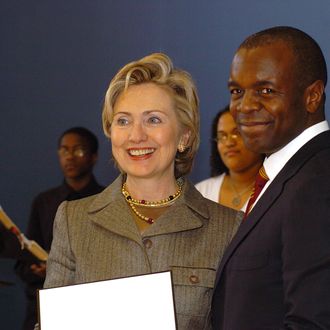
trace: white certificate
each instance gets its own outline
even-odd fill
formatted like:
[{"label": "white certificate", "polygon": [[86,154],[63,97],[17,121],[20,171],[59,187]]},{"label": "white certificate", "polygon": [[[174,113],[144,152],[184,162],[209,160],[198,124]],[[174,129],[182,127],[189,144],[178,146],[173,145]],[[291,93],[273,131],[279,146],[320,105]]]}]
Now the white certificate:
[{"label": "white certificate", "polygon": [[117,279],[39,290],[39,318],[40,330],[93,330],[157,330],[176,330],[176,324],[171,275],[170,271]]}]

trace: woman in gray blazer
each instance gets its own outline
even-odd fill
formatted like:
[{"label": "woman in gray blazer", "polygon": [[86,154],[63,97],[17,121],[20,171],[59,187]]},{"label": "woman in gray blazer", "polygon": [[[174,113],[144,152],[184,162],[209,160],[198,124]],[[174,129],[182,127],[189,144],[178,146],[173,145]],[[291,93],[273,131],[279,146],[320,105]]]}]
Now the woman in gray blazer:
[{"label": "woman in gray blazer", "polygon": [[208,317],[217,266],[239,223],[236,212],[204,198],[185,177],[190,171],[199,143],[199,117],[197,91],[191,76],[185,71],[174,68],[170,59],[164,54],[154,53],[123,67],[112,80],[106,94],[103,112],[103,125],[105,134],[111,141],[113,157],[122,174],[100,194],[77,201],[63,202],[59,208],[55,220],[54,237],[47,267],[45,288],[172,270],[177,323],[178,329],[208,329],[210,325]]}]

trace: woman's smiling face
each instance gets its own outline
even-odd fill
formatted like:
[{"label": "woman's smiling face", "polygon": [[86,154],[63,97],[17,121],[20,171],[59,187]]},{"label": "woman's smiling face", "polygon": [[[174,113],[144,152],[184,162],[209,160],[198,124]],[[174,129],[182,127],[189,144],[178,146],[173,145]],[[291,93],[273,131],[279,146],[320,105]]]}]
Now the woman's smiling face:
[{"label": "woman's smiling face", "polygon": [[121,169],[124,172],[129,176],[140,178],[174,178],[174,163],[178,145],[183,134],[183,132],[176,114],[174,100],[170,90],[165,87],[160,86],[153,83],[144,83],[139,85],[132,85],[125,91],[120,94],[114,106],[114,114],[111,126],[111,139],[113,156]]}]

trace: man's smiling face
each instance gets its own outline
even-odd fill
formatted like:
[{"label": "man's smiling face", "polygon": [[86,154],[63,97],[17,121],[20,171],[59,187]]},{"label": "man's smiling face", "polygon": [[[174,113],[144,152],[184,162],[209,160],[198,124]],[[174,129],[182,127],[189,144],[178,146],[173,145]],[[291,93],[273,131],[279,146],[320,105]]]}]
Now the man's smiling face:
[{"label": "man's smiling face", "polygon": [[245,143],[250,150],[261,153],[270,154],[280,149],[301,133],[307,126],[307,114],[303,100],[303,91],[300,90],[295,73],[295,58],[290,48],[280,41],[253,48],[240,48],[233,59],[228,86],[231,94],[230,110],[237,124]]}]

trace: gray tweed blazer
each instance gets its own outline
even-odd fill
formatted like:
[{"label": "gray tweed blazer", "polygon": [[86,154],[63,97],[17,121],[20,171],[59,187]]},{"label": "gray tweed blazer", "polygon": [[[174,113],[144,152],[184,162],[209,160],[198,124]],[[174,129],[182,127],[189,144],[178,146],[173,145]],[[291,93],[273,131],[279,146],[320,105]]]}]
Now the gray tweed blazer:
[{"label": "gray tweed blazer", "polygon": [[123,177],[119,176],[112,184],[99,194],[75,201],[63,202],[57,212],[54,225],[54,237],[47,265],[47,275],[44,287],[46,288],[158,272],[172,270],[177,323],[179,330],[210,329],[209,315],[211,300],[217,268],[225,249],[235,233],[240,221],[237,212],[204,198],[189,181],[185,180],[183,193],[172,207],[141,235],[136,225],[130,209],[121,192]]}]

